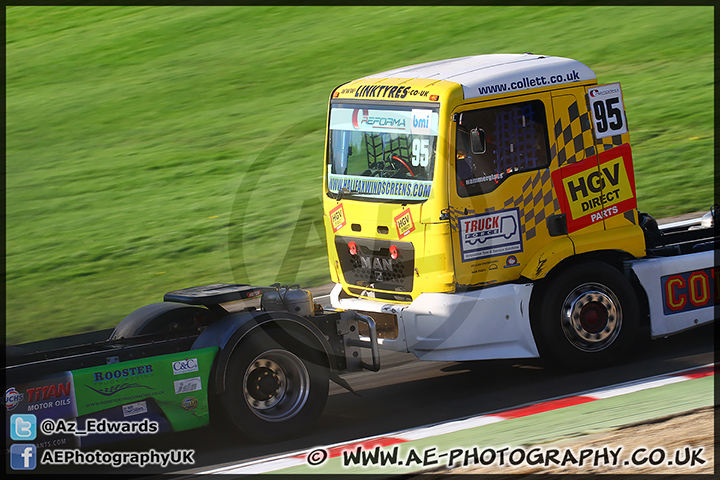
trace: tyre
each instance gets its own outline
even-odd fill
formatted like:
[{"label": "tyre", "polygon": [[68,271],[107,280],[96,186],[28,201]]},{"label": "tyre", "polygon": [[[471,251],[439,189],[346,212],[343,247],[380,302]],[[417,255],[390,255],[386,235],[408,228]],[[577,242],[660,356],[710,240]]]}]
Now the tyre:
[{"label": "tyre", "polygon": [[251,439],[262,442],[272,442],[291,437],[308,428],[322,412],[327,400],[329,385],[327,358],[322,350],[305,345],[279,327],[251,333],[250,337],[240,343],[229,360],[224,391],[220,398],[222,407],[233,427]]},{"label": "tyre", "polygon": [[636,338],[639,320],[639,306],[633,287],[619,271],[606,264],[593,261],[573,266],[546,281],[538,293],[541,297],[531,313],[533,330],[540,354],[562,368],[573,370],[587,370],[612,364],[628,352]]}]

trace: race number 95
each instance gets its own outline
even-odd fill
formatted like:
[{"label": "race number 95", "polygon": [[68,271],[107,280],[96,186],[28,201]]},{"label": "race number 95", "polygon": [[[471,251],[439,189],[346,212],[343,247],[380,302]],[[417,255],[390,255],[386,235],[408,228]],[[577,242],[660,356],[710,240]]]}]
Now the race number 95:
[{"label": "race number 95", "polygon": [[627,133],[627,126],[624,113],[624,108],[620,83],[588,87],[588,96],[590,109],[593,120],[595,136],[597,139]]}]

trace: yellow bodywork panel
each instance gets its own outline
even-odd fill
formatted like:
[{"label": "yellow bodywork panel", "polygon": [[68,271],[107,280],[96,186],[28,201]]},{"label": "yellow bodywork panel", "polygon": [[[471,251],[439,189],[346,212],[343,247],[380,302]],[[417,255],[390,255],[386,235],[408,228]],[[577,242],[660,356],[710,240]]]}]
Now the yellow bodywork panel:
[{"label": "yellow bodywork panel", "polygon": [[[423,292],[453,292],[461,288],[540,279],[563,260],[576,254],[607,250],[621,251],[638,258],[645,255],[645,244],[637,213],[628,133],[596,139],[587,91],[597,85],[595,79],[465,100],[462,85],[446,80],[395,78],[363,78],[338,87],[332,95],[325,156],[323,202],[331,277],[349,295],[379,298],[387,302],[410,302]],[[360,154],[367,158],[367,170],[362,173],[344,173]]]}]

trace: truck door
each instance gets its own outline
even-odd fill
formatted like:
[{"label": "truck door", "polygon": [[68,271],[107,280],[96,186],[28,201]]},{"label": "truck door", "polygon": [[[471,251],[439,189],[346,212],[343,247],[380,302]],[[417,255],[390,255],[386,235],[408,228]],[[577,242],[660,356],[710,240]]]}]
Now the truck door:
[{"label": "truck door", "polygon": [[551,239],[546,223],[547,217],[560,213],[557,199],[552,188],[550,167],[553,156],[549,134],[553,129],[553,107],[550,93],[540,93],[499,100],[473,103],[458,107],[454,114],[455,125],[451,137],[454,143],[449,164],[449,202],[452,221],[453,253],[456,281],[460,285],[480,286],[514,280],[519,277],[524,265]]},{"label": "truck door", "polygon": [[557,170],[553,168],[553,179],[559,192],[560,207],[565,217],[565,225],[571,234],[599,232],[605,228],[602,221],[591,222],[591,214],[598,211],[598,207],[592,203],[598,201],[602,193],[603,184],[596,154],[589,116],[584,99],[584,88],[578,87],[554,92],[552,98],[555,119],[553,133],[555,144],[554,153],[557,158]]},{"label": "truck door", "polygon": [[[552,99],[556,122],[555,137],[559,169],[553,171],[552,175],[562,212],[566,218],[567,230],[578,251],[582,251],[595,241],[602,238],[595,234],[604,230],[636,224],[637,219],[632,161],[624,113],[614,104],[620,93],[611,98],[601,97],[602,116],[597,121],[595,138],[591,125],[592,117],[586,106],[585,87],[575,87],[552,93]],[[609,129],[609,125],[625,127],[616,135],[599,135],[598,127],[604,121],[605,129]],[[599,87],[588,87],[588,91],[596,91]],[[603,92],[612,90],[601,86]]]}]

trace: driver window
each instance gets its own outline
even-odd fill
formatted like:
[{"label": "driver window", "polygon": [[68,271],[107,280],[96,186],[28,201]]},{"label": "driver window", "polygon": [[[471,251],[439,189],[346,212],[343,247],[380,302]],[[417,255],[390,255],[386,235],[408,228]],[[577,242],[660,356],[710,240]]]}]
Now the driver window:
[{"label": "driver window", "polygon": [[[457,122],[456,139],[456,178],[458,195],[462,197],[473,196],[492,191],[510,175],[521,172],[546,167],[549,163],[549,151],[545,111],[543,103],[537,100],[513,104],[462,112]],[[471,147],[471,132],[474,130],[483,132],[485,146],[484,150]]]}]

